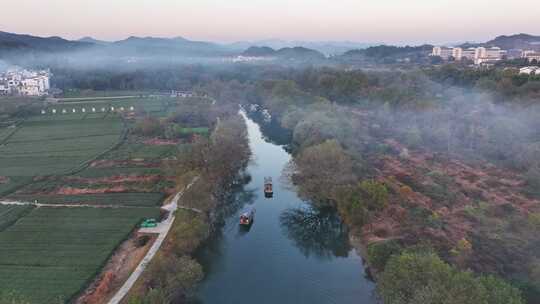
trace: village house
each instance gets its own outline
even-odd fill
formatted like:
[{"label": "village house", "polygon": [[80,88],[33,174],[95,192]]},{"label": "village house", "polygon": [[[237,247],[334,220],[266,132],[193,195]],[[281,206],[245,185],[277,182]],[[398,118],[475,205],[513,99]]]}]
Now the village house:
[{"label": "village house", "polygon": [[47,70],[35,71],[17,68],[12,68],[0,74],[0,95],[11,95],[34,96],[42,96],[47,95],[50,89],[50,72]]}]

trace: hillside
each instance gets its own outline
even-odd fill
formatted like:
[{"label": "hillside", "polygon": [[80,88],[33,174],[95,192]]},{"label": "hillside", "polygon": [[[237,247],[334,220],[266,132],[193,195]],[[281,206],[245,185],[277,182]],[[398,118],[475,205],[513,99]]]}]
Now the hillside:
[{"label": "hillside", "polygon": [[58,37],[41,37],[3,32],[0,32],[0,55],[16,58],[22,54],[53,53],[62,53],[85,50],[90,50],[94,52],[96,56],[106,55],[107,56],[186,56],[201,57],[222,56],[231,54],[231,51],[219,45],[209,42],[193,41],[179,37],[173,38],[137,37],[130,37],[126,39],[114,42],[109,42],[97,40],[91,37],[85,37],[76,41],[72,41]]},{"label": "hillside", "polygon": [[266,46],[261,47],[251,47],[242,53],[244,56],[261,57],[274,57],[282,59],[293,60],[321,60],[325,59],[325,55],[318,51],[312,49],[301,47],[287,47],[276,50]]},{"label": "hillside", "polygon": [[241,54],[245,56],[260,57],[266,57],[275,56],[276,52],[273,48],[264,46],[263,47],[253,46],[251,47],[250,47]]},{"label": "hillside", "polygon": [[521,34],[510,35],[508,36],[502,35],[495,38],[484,43],[466,43],[459,46],[464,47],[476,47],[480,46],[489,47],[499,47],[503,49],[531,49],[540,50],[540,36],[536,36],[528,34],[521,33]]},{"label": "hillside", "polygon": [[189,40],[181,37],[171,38],[139,37],[132,36],[124,40],[117,41],[107,46],[107,51],[119,52],[123,54],[138,55],[167,55],[200,56],[220,56],[229,54],[229,51],[222,47],[216,44],[208,42],[196,41]]},{"label": "hillside", "polygon": [[58,52],[78,50],[92,46],[94,44],[80,41],[71,41],[58,37],[41,37],[3,32],[0,31],[0,52],[11,51],[29,51],[52,52]]},{"label": "hillside", "polygon": [[527,34],[515,34],[517,35],[505,36],[499,36],[492,40],[485,43],[485,45],[490,46],[496,46],[505,49],[540,49],[540,36],[535,36]]}]

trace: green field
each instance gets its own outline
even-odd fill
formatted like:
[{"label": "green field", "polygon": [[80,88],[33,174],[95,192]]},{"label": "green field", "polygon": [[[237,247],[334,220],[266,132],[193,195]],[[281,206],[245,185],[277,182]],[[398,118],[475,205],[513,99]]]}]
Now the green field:
[{"label": "green field", "polygon": [[109,152],[106,156],[107,159],[115,160],[138,159],[161,159],[170,156],[174,155],[178,150],[177,146],[173,145],[148,145],[143,143],[137,142],[125,142],[125,143],[110,153]]},{"label": "green field", "polygon": [[136,226],[143,217],[158,217],[159,209],[153,208],[37,208],[0,233],[0,292],[15,292],[21,295],[31,303],[48,304],[64,303],[72,298],[93,279],[117,246]]},{"label": "green field", "polygon": [[[165,171],[164,160],[176,155],[183,144],[150,144],[154,137],[143,137],[130,131],[138,119],[150,115],[157,117],[167,117],[177,106],[178,100],[173,98],[153,97],[109,100],[89,100],[52,104],[45,109],[47,113],[18,120],[16,128],[0,127],[0,199],[51,204],[59,207],[9,206],[0,205],[0,294],[13,292],[31,303],[67,303],[77,296],[98,273],[114,250],[144,217],[159,217],[159,208],[169,190],[174,188],[175,184]],[[179,127],[178,134],[207,134],[208,128],[184,129]],[[123,115],[114,112],[124,106],[124,114],[133,106],[135,114]],[[99,208],[64,206],[81,204],[94,206]],[[86,192],[95,194],[64,195],[58,193],[81,193]],[[82,190],[78,192],[62,191],[69,188]],[[56,109],[56,114],[52,114],[52,109]],[[68,113],[62,114],[63,108]]]},{"label": "green field", "polygon": [[115,193],[95,194],[73,195],[18,195],[10,196],[10,199],[21,201],[25,201],[32,202],[36,200],[40,203],[47,204],[73,204],[96,205],[132,206],[149,207],[157,206],[161,203],[165,196],[163,193],[131,192],[127,193]]},{"label": "green field", "polygon": [[57,116],[49,116],[49,120],[35,121],[28,121],[19,126],[16,131],[0,148],[0,176],[39,176],[56,174],[68,171],[101,154],[119,141],[123,128],[123,124],[120,118],[113,116],[107,119],[61,120],[54,119]]},{"label": "green field", "polygon": [[6,205],[0,205],[0,232],[12,224],[27,212],[34,207],[28,206]]}]

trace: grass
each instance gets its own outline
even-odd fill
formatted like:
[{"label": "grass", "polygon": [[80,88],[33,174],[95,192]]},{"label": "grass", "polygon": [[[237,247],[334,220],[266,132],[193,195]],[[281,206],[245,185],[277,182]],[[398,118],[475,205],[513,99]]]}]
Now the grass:
[{"label": "grass", "polygon": [[125,239],[141,220],[147,217],[158,217],[159,213],[157,208],[37,208],[0,233],[0,293],[13,291],[21,295],[31,303],[38,303],[42,304],[67,302],[82,290],[98,272],[120,242]]}]

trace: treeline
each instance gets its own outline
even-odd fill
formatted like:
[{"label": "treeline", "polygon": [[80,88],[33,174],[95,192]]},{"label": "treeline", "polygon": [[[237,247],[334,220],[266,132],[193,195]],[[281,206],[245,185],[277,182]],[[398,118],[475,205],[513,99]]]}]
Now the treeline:
[{"label": "treeline", "polygon": [[398,104],[413,107],[437,104],[444,97],[444,92],[458,87],[469,91],[474,90],[487,92],[495,102],[508,103],[518,101],[525,103],[535,103],[539,100],[540,90],[540,80],[539,76],[520,75],[517,69],[505,68],[478,69],[454,64],[432,67],[403,70],[378,70],[368,71],[356,70],[348,71],[330,68],[314,68],[296,69],[270,65],[257,66],[245,65],[216,65],[212,66],[171,64],[170,66],[158,65],[154,67],[141,65],[111,67],[96,69],[83,69],[67,67],[63,65],[55,65],[51,67],[53,74],[52,82],[54,86],[66,91],[72,89],[87,90],[170,90],[202,88],[217,96],[234,92],[250,99],[258,98],[251,89],[243,93],[238,93],[238,86],[255,86],[258,82],[276,80],[291,81],[302,90],[338,103],[357,104],[368,102]]}]

